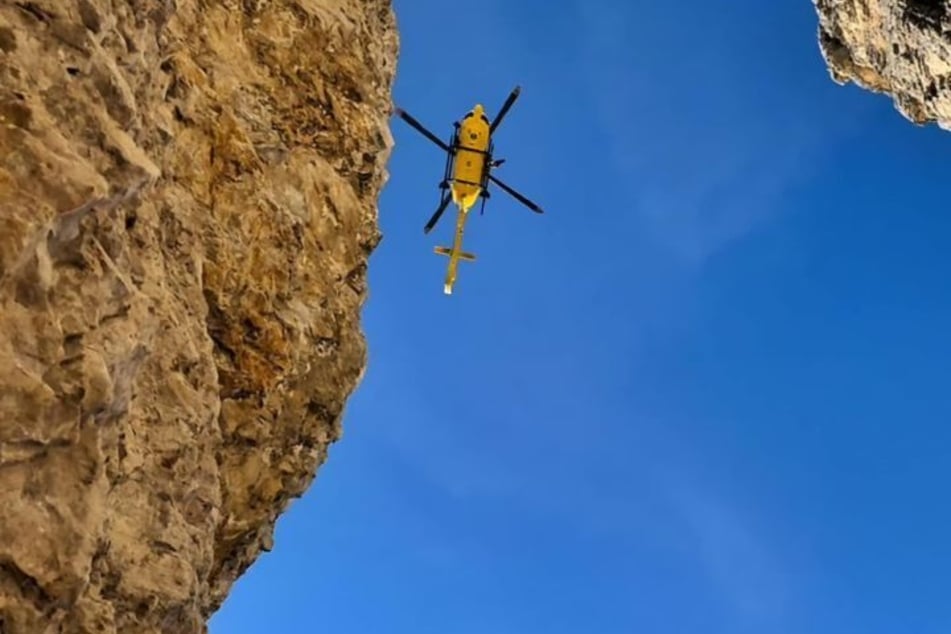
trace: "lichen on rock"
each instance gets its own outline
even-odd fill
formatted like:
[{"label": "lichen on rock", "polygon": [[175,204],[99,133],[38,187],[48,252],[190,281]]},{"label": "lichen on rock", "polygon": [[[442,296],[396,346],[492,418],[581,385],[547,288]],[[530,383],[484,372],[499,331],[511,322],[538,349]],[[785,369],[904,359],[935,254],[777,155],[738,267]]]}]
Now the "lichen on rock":
[{"label": "lichen on rock", "polygon": [[951,129],[951,6],[944,0],[813,0],[819,17],[819,40],[822,53],[833,79],[842,84],[851,81],[869,90],[890,95],[899,111],[908,119],[917,124],[936,123],[944,129]]},{"label": "lichen on rock", "polygon": [[366,345],[360,326],[368,259],[379,240],[376,209],[392,144],[388,120],[398,41],[390,0],[176,0],[33,0],[0,3],[0,629],[4,634],[70,632],[201,632],[237,577],[270,545],[274,522],[290,501],[306,489],[341,431],[341,416],[366,364]]}]

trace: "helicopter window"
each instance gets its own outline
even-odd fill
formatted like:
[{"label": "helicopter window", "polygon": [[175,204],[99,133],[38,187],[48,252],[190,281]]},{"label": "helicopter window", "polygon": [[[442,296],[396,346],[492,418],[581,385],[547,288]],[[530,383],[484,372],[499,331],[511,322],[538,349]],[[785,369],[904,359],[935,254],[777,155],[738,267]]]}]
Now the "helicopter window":
[{"label": "helicopter window", "polygon": [[482,121],[488,124],[489,122],[488,118],[483,114],[480,117]]}]

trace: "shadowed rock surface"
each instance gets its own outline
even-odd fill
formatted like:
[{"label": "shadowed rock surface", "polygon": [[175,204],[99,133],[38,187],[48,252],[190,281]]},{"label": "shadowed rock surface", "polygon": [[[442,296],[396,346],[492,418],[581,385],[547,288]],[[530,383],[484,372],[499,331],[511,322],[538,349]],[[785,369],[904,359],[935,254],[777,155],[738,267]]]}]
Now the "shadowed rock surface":
[{"label": "shadowed rock surface", "polygon": [[851,81],[870,90],[890,95],[899,111],[909,120],[918,124],[936,123],[944,129],[951,129],[951,5],[945,0],[813,0],[819,16],[819,39],[822,52],[834,80],[842,84]]},{"label": "shadowed rock surface", "polygon": [[367,362],[359,314],[366,295],[367,259],[379,240],[376,206],[391,146],[388,117],[398,41],[389,0],[1,0],[0,5],[0,629],[4,634],[200,632],[235,580],[270,543],[274,523],[291,499],[305,491],[341,430],[341,413]]}]

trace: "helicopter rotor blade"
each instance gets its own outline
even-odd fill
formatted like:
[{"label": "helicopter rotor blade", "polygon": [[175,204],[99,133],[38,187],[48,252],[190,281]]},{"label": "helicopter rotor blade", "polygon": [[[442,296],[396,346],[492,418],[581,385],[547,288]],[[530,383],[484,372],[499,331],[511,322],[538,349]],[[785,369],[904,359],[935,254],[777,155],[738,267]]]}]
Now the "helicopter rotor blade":
[{"label": "helicopter rotor blade", "polygon": [[490,135],[494,132],[508,111],[512,106],[520,93],[520,86],[516,86],[509,95],[499,112],[494,119],[490,126]]},{"label": "helicopter rotor blade", "polygon": [[418,121],[401,108],[395,108],[394,112],[410,125],[446,152],[450,151],[449,147],[445,142],[441,140]]},{"label": "helicopter rotor blade", "polygon": [[518,200],[532,211],[541,214],[545,212],[536,204],[494,176],[489,175],[489,179],[509,194]]},{"label": "helicopter rotor blade", "polygon": [[424,233],[428,234],[436,224],[452,199],[450,194],[445,194],[439,206],[424,228]]}]

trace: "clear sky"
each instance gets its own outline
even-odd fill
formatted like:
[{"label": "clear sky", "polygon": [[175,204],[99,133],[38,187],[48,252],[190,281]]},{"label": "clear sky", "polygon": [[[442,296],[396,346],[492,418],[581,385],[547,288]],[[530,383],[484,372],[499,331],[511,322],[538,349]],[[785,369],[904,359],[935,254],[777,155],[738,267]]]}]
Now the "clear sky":
[{"label": "clear sky", "polygon": [[394,99],[442,136],[477,101],[493,113],[516,83],[523,93],[496,136],[497,154],[508,159],[497,174],[547,209],[537,217],[497,190],[482,215],[471,218],[464,244],[480,261],[462,264],[454,296],[441,294],[446,260],[431,251],[451,239],[452,213],[427,237],[421,231],[437,202],[444,155],[398,118],[392,121],[396,143],[379,213],[384,240],[370,261],[371,295],[363,316],[371,352],[368,373],[346,410],[344,435],[311,488],[278,523],[274,550],[260,556],[211,623],[211,633],[318,632],[337,634],[853,634],[944,634],[951,630],[951,515],[947,486],[951,479],[951,296],[948,283],[951,235],[947,187],[951,134],[903,120],[886,97],[832,83],[820,56],[811,1],[676,2],[492,0],[470,3],[400,0],[395,3],[402,41]]}]

